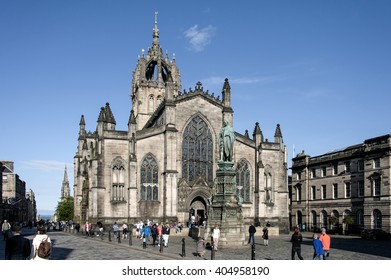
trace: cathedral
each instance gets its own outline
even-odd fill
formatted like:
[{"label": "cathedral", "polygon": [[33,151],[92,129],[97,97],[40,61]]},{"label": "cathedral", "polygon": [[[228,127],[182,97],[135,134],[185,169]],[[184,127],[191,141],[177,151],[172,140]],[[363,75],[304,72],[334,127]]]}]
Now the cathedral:
[{"label": "cathedral", "polygon": [[[127,222],[131,224],[139,220],[150,220],[155,222],[176,221],[186,225],[191,214],[199,218],[207,217],[211,199],[214,194],[214,182],[216,177],[217,163],[220,158],[218,140],[220,131],[224,123],[229,123],[233,128],[234,112],[231,102],[231,89],[228,78],[222,81],[221,98],[204,90],[201,82],[196,83],[194,89],[182,90],[181,78],[175,57],[170,60],[167,54],[163,55],[159,42],[159,33],[157,19],[155,18],[152,46],[145,53],[143,51],[132,74],[131,103],[127,131],[116,130],[116,120],[108,102],[100,109],[95,132],[87,131],[84,115],[80,119],[77,151],[74,160],[74,192],[75,220],[81,223],[101,221],[106,224]],[[235,137],[232,160],[236,174],[237,193],[241,198],[241,212],[246,225],[252,223],[263,225],[268,222],[285,232],[288,228],[288,195],[287,152],[283,140],[280,125],[276,125],[274,141],[266,140],[257,121],[254,126],[252,138],[246,129],[244,135],[234,131]]]}]

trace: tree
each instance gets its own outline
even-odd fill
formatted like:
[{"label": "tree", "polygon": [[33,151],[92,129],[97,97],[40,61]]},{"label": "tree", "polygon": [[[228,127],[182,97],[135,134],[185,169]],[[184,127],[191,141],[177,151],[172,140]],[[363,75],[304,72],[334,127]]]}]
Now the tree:
[{"label": "tree", "polygon": [[74,212],[74,202],[73,197],[69,197],[62,199],[58,204],[57,208],[56,209],[56,213],[59,221],[66,221],[73,220]]}]

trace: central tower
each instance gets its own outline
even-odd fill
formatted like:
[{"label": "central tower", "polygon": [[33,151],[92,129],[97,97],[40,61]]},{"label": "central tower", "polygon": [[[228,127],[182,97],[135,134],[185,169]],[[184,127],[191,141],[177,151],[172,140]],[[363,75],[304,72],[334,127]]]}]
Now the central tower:
[{"label": "central tower", "polygon": [[132,88],[131,92],[132,108],[137,126],[137,130],[142,129],[153,113],[163,100],[167,98],[165,90],[168,83],[170,84],[175,97],[181,89],[180,73],[175,61],[175,54],[170,62],[167,51],[164,57],[159,42],[159,33],[157,17],[158,12],[155,12],[155,19],[153,31],[153,38],[152,47],[149,48],[146,55],[144,49],[139,57],[135,71],[132,74]]}]

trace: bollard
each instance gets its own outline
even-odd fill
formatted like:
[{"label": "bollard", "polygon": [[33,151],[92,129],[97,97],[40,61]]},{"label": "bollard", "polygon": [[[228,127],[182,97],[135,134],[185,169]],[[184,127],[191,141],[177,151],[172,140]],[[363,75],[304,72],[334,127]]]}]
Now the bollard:
[{"label": "bollard", "polygon": [[109,235],[108,238],[111,243],[111,231],[109,229],[109,233],[108,231]]},{"label": "bollard", "polygon": [[253,241],[251,248],[252,246],[252,249],[251,260],[255,260],[255,244]]},{"label": "bollard", "polygon": [[161,235],[160,240],[160,251],[159,249],[160,253],[163,253],[163,239]]},{"label": "bollard", "polygon": [[215,259],[215,255],[214,244],[213,237],[211,237],[211,260],[214,260]]},{"label": "bollard", "polygon": [[184,258],[186,256],[185,251],[185,238],[182,238],[182,258]]},{"label": "bollard", "polygon": [[117,233],[118,243],[121,243],[121,235],[119,231]]},{"label": "bollard", "polygon": [[129,246],[132,246],[132,231],[130,231],[129,236]]}]

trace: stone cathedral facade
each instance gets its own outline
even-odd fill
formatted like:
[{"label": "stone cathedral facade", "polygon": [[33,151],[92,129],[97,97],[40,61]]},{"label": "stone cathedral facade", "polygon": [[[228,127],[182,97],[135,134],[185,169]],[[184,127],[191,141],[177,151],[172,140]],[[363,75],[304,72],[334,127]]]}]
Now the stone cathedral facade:
[{"label": "stone cathedral facade", "polygon": [[[166,53],[164,56],[159,43],[159,30],[155,19],[152,46],[140,56],[132,76],[131,103],[127,131],[116,130],[116,121],[108,102],[100,111],[95,132],[86,131],[86,122],[82,114],[80,122],[77,152],[74,158],[74,184],[75,220],[83,223],[101,221],[106,224],[126,222],[133,223],[140,219],[159,222],[175,220],[186,224],[192,211],[198,217],[207,216],[210,200],[214,193],[214,184],[219,156],[219,133],[225,120],[234,127],[234,107],[231,103],[231,89],[228,79],[222,82],[221,97],[204,90],[201,81],[197,83],[194,89],[182,90],[180,71],[174,56],[171,61]],[[253,222],[263,224],[269,221],[283,231],[288,230],[288,196],[287,153],[279,124],[277,123],[273,142],[267,140],[263,135],[259,123],[255,123],[251,138],[247,130],[242,134],[235,132],[234,153],[233,160],[236,173],[237,191],[243,200],[241,208],[245,224]]]}]

